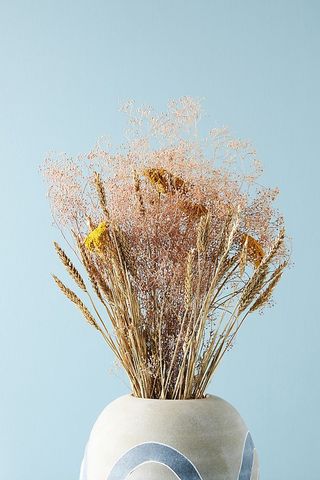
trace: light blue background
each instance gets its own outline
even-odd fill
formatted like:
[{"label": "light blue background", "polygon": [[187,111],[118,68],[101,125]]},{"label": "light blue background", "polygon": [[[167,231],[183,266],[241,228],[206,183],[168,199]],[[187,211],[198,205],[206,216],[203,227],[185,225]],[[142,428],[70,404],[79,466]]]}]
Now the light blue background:
[{"label": "light blue background", "polygon": [[76,480],[84,446],[93,421],[105,404],[127,391],[125,386],[107,371],[112,365],[112,357],[94,331],[87,326],[73,306],[66,301],[52,284],[49,272],[62,273],[50,242],[61,237],[51,226],[44,186],[38,173],[38,167],[47,151],[54,149],[74,154],[89,150],[98,136],[109,133],[120,142],[124,119],[117,112],[120,101],[130,98],[164,109],[168,99],[186,95],[203,97],[206,112],[205,126],[231,125],[236,135],[253,140],[265,166],[264,184],[281,186],[281,195],[278,204],[285,215],[289,234],[293,237],[294,268],[285,275],[277,294],[278,305],[261,317],[252,317],[241,332],[237,345],[225,359],[209,391],[227,399],[239,409],[251,429],[261,460],[261,480],[320,480],[319,408],[320,402],[319,373],[320,322],[319,315],[319,23],[320,3],[316,1],[279,0],[205,1],[68,1],[2,1],[0,5],[0,47],[1,55],[0,92],[1,229],[0,436],[0,479],[16,480]]}]

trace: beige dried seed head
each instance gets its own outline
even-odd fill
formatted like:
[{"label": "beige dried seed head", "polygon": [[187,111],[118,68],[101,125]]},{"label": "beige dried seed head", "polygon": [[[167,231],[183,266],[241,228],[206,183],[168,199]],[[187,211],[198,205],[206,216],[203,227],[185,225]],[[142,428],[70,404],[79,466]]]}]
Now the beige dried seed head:
[{"label": "beige dried seed head", "polygon": [[267,287],[260,295],[256,300],[252,306],[249,311],[251,313],[264,306],[268,303],[272,295],[273,291],[280,280],[283,273],[283,271],[287,265],[287,262],[284,262],[277,268],[271,277],[269,283]]},{"label": "beige dried seed head", "polygon": [[246,266],[247,262],[247,254],[248,240],[248,236],[246,236],[246,237],[241,250],[239,262],[239,268],[240,276],[242,277],[245,271]]},{"label": "beige dried seed head", "polygon": [[104,186],[99,173],[95,172],[94,179],[94,181],[99,200],[100,206],[104,214],[106,220],[110,220],[110,215],[108,210],[107,207],[106,200],[106,196]]},{"label": "beige dried seed head", "polygon": [[188,254],[187,261],[186,269],[185,284],[185,308],[188,308],[191,302],[192,297],[193,277],[193,273],[194,253],[194,249],[191,249]]},{"label": "beige dried seed head", "polygon": [[141,190],[140,185],[140,179],[138,174],[136,170],[134,168],[133,172],[134,182],[135,192],[138,200],[140,212],[144,215],[145,213],[145,208],[144,204]]},{"label": "beige dried seed head", "polygon": [[66,269],[70,275],[81,289],[86,292],[86,287],[84,281],[81,276],[80,274],[73,264],[69,258],[57,242],[54,242],[55,249],[59,257]]},{"label": "beige dried seed head", "polygon": [[98,330],[100,330],[100,328],[97,324],[94,318],[87,308],[80,299],[74,292],[64,285],[62,281],[57,277],[57,276],[53,275],[52,276],[55,282],[64,295],[77,306],[81,311],[85,317],[88,323],[93,326]]},{"label": "beige dried seed head", "polygon": [[208,244],[209,238],[210,220],[211,218],[209,214],[208,214],[201,216],[200,220],[198,224],[197,233],[197,249],[199,253],[203,253],[206,249]]}]

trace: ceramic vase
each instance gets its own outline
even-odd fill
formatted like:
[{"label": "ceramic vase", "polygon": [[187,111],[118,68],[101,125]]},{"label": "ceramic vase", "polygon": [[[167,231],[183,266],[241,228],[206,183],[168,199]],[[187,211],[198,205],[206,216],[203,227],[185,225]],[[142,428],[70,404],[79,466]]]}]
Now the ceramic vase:
[{"label": "ceramic vase", "polygon": [[130,474],[130,480],[171,480],[175,479],[186,480],[258,480],[259,476],[258,458],[251,435],[239,413],[226,401],[216,396],[208,395],[204,399],[186,400],[164,400],[135,398],[131,395],[125,395],[110,403],[102,412],[94,425],[89,438],[81,468],[80,480],[125,480]]}]

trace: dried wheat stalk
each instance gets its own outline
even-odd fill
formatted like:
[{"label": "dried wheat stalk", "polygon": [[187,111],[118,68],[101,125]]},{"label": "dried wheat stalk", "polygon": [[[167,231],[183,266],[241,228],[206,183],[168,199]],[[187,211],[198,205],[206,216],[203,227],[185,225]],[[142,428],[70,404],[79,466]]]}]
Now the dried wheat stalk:
[{"label": "dried wheat stalk", "polygon": [[54,244],[56,251],[59,256],[60,259],[70,275],[81,289],[86,292],[86,287],[84,282],[80,274],[62,248],[59,246],[57,242],[54,242]]},{"label": "dried wheat stalk", "polygon": [[95,172],[94,176],[94,180],[95,186],[97,191],[100,204],[100,206],[103,212],[106,219],[108,221],[110,217],[109,212],[107,208],[106,201],[106,196],[104,186],[100,176],[99,173]]},{"label": "dried wheat stalk", "polygon": [[93,326],[98,330],[100,330],[100,328],[92,315],[87,308],[80,299],[74,292],[64,285],[62,281],[57,277],[57,276],[53,275],[52,276],[55,282],[65,296],[77,306],[81,311],[85,317],[88,323]]},{"label": "dried wheat stalk", "polygon": [[271,298],[274,289],[280,280],[283,273],[283,271],[287,265],[287,262],[284,262],[278,267],[277,268],[271,276],[267,286],[258,297],[251,307],[249,311],[251,313],[261,308],[267,304]]}]

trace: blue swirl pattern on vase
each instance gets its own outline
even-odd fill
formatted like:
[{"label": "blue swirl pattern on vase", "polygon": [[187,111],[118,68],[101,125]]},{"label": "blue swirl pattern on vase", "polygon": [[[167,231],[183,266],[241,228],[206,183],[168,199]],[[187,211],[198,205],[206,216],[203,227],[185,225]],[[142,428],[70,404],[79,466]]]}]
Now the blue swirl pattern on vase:
[{"label": "blue swirl pattern on vase", "polygon": [[[145,442],[137,445],[129,450],[123,455],[119,459],[113,467],[106,480],[124,480],[137,468],[142,464],[151,462],[159,463],[167,467],[181,480],[203,480],[197,469],[189,459],[177,450],[167,445],[156,442]],[[237,480],[251,480],[254,455],[254,444],[250,432],[248,432],[245,439],[239,474]],[[87,480],[87,459],[85,454],[81,468],[80,480]]]},{"label": "blue swirl pattern on vase", "polygon": [[250,432],[248,432],[246,438],[243,452],[242,461],[238,478],[238,480],[250,480],[252,471],[254,454],[254,446],[252,438]]},{"label": "blue swirl pattern on vase", "polygon": [[153,462],[163,464],[173,471],[180,480],[202,480],[200,474],[190,460],[175,449],[167,445],[155,442],[148,442],[135,446],[124,454],[114,466],[109,475],[107,480],[125,480],[128,475],[140,465],[149,462]]}]

